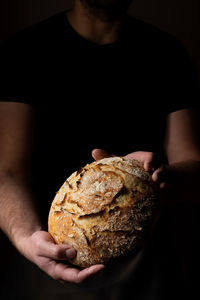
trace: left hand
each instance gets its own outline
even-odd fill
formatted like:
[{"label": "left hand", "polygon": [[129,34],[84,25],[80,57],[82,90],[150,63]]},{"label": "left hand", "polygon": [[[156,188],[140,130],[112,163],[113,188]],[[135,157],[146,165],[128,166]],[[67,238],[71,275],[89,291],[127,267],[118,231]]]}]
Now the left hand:
[{"label": "left hand", "polygon": [[[167,167],[164,165],[159,166],[156,170],[155,165],[155,160],[154,153],[152,152],[141,151],[137,151],[126,155],[125,158],[134,159],[139,161],[143,163],[145,170],[149,172],[153,172],[152,175],[152,180],[160,184],[160,188],[162,189],[166,188],[166,173]],[[95,149],[92,151],[92,155],[95,160],[99,160],[108,157],[114,156],[105,151],[101,149]]]},{"label": "left hand", "polygon": [[45,231],[39,230],[28,236],[20,240],[20,245],[21,253],[28,259],[34,263],[43,271],[55,280],[56,280],[62,283],[65,283],[69,282],[79,284],[88,278],[94,275],[100,271],[105,267],[103,264],[97,264],[87,268],[80,270],[79,268],[72,265],[67,261],[76,256],[76,251],[72,246],[65,244],[56,244],[53,239],[49,233]]}]

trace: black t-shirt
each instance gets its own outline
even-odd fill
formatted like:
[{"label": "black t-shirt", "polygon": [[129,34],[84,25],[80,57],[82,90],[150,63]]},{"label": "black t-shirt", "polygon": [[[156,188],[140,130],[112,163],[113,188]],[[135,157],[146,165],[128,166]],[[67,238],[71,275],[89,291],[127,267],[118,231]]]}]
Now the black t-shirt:
[{"label": "black t-shirt", "polygon": [[1,101],[13,101],[29,103],[36,107],[37,117],[37,129],[34,162],[36,181],[40,194],[50,202],[61,184],[71,172],[91,161],[91,149],[96,148],[102,148],[117,155],[121,155],[138,150],[153,151],[163,158],[162,147],[166,115],[173,111],[186,108],[194,105],[197,95],[197,84],[194,69],[186,52],[181,44],[171,35],[128,15],[119,39],[115,43],[99,45],[84,38],[75,31],[69,22],[65,10],[12,36],[1,46],[3,65],[1,69],[3,80],[1,87]]},{"label": "black t-shirt", "polygon": [[121,32],[120,37],[115,43],[100,45],[86,39],[76,32],[69,22],[65,10],[43,21],[15,34],[2,44],[1,49],[2,69],[2,79],[0,101],[12,101],[29,103],[35,107],[36,115],[36,139],[33,160],[33,166],[36,190],[44,219],[47,225],[47,217],[51,202],[56,192],[68,176],[79,167],[92,161],[91,150],[95,148],[102,148],[113,154],[120,155],[140,150],[156,152],[159,160],[166,160],[163,149],[166,116],[173,111],[193,107],[197,101],[198,91],[197,77],[190,59],[182,44],[173,36],[151,25],[132,17],[128,16]]}]

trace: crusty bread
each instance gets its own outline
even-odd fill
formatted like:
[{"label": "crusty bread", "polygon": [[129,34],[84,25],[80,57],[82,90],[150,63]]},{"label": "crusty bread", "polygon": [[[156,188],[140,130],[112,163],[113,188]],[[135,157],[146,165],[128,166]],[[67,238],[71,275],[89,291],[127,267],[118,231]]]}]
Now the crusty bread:
[{"label": "crusty bread", "polygon": [[94,264],[102,263],[106,263],[114,258],[120,257],[132,251],[136,251],[141,248],[152,230],[154,224],[158,214],[158,190],[149,173],[145,171],[142,164],[135,160],[118,157],[112,157],[96,161],[73,173],[64,183],[53,200],[49,214],[48,227],[49,232],[57,244],[66,243],[72,245],[77,251],[77,255],[75,259],[71,260],[71,263],[83,267],[87,267]]}]

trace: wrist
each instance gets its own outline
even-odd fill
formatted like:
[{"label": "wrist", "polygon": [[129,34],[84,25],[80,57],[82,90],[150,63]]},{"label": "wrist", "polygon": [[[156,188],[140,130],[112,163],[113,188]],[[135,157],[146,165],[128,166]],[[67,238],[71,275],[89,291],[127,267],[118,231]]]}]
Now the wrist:
[{"label": "wrist", "polygon": [[42,226],[38,225],[36,227],[35,225],[32,229],[18,233],[13,233],[13,237],[12,241],[17,250],[24,256],[29,259],[30,259],[30,248],[29,241],[31,240],[31,236],[36,232],[43,230]]}]

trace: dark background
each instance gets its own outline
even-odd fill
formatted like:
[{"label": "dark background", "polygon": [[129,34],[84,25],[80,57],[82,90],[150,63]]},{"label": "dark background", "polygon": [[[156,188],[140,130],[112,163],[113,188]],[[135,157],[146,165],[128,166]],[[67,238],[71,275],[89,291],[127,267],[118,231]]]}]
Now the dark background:
[{"label": "dark background", "polygon": [[[162,29],[176,36],[183,44],[186,48],[192,59],[200,80],[200,0],[133,0],[129,10],[129,14],[157,26]],[[73,0],[1,0],[0,9],[0,40],[4,40],[8,36],[13,33],[32,24],[40,21],[58,12],[70,7],[73,3]]]},{"label": "dark background", "polygon": [[[198,76],[200,80],[200,0],[134,0],[129,10],[129,14],[156,26],[176,36],[183,44],[190,55],[197,71]],[[3,40],[13,33],[42,20],[60,11],[67,9],[73,4],[73,0],[1,0],[0,5],[0,40]],[[3,287],[5,273],[7,273],[7,264],[12,256],[13,249],[7,241],[7,238],[0,232],[0,243],[1,247],[0,252],[1,256],[0,269],[0,281]]]}]

